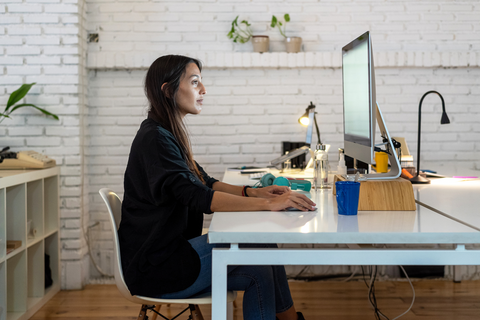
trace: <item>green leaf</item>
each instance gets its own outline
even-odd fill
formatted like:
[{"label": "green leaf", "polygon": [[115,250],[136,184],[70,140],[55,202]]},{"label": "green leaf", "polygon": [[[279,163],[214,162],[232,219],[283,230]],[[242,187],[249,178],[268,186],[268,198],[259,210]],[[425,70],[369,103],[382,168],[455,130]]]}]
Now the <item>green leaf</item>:
[{"label": "green leaf", "polygon": [[282,22],[279,21],[278,24],[281,26],[283,26]]},{"label": "green leaf", "polygon": [[287,22],[291,21],[290,20],[290,18],[289,14],[285,14],[284,16],[284,20]]},{"label": "green leaf", "polygon": [[18,89],[11,94],[7,103],[7,105],[5,109],[5,112],[9,110],[10,107],[22,99],[28,92],[35,83],[30,83],[32,84],[24,84]]},{"label": "green leaf", "polygon": [[0,113],[0,117],[3,117],[10,118],[8,114],[4,114]]},{"label": "green leaf", "polygon": [[233,20],[232,25],[232,29],[233,27],[234,26],[238,26],[238,25],[237,21],[239,16],[238,16]]},{"label": "green leaf", "polygon": [[274,28],[276,26],[277,22],[277,18],[274,16],[272,16],[271,27]]},{"label": "green leaf", "polygon": [[24,107],[25,107],[29,106],[34,108],[40,111],[45,114],[45,115],[50,116],[57,120],[59,120],[59,117],[56,115],[49,112],[44,109],[38,107],[32,104],[22,104],[14,106],[10,112],[11,113],[17,109]]}]

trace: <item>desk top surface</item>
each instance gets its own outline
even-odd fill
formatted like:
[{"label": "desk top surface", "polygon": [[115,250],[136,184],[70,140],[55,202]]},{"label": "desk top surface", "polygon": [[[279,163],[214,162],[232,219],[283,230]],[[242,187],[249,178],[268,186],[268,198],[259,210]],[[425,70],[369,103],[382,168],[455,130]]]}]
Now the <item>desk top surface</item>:
[{"label": "desk top surface", "polygon": [[[306,194],[317,204],[317,211],[311,212],[272,212],[268,211],[248,212],[215,212],[209,231],[209,241],[213,243],[367,243],[371,244],[440,243],[480,243],[480,232],[452,220],[422,206],[417,205],[417,211],[361,211],[355,216],[346,216],[338,215],[336,207],[336,201],[330,189],[307,192]],[[463,213],[456,209],[455,203],[463,199],[476,199],[472,191],[466,186],[452,193],[446,188],[435,185],[416,188],[415,193],[420,195],[420,199],[429,202],[436,203],[435,208],[458,213],[459,216],[467,216],[471,207],[467,205],[462,207]],[[243,180],[248,184],[248,176],[233,171],[227,172],[224,179],[226,183],[241,184],[236,182]],[[442,197],[441,202],[437,201],[436,194],[440,189],[442,194],[453,195]]]},{"label": "desk top surface", "polygon": [[480,180],[446,178],[434,180],[428,185],[419,185],[414,187],[414,191],[415,199],[422,203],[432,207],[448,215],[480,229]]}]

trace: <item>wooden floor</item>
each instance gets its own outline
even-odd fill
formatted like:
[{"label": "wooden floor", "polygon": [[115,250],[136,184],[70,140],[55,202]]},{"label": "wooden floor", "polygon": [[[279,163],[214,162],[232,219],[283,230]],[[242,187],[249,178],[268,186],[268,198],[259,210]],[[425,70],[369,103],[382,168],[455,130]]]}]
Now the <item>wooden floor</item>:
[{"label": "wooden floor", "polygon": [[[326,281],[328,282],[289,282],[297,310],[303,312],[307,320],[320,319],[353,320],[376,319],[367,299],[367,288],[362,281],[346,282]],[[59,319],[71,320],[75,319],[96,320],[104,319],[131,320],[136,319],[140,307],[129,302],[122,297],[114,285],[88,285],[83,291],[61,291],[31,318],[32,320]],[[410,312],[400,319],[405,320],[445,320],[480,319],[480,281],[467,281],[457,284],[450,281],[427,280],[413,282],[416,293],[415,304]],[[410,306],[412,295],[411,288],[407,282],[376,282],[376,295],[379,308],[387,316],[391,319],[404,312]],[[242,296],[240,293],[236,301],[235,319],[242,320]],[[174,316],[180,308],[173,305],[169,307],[161,306],[166,316]],[[203,306],[202,310],[205,320],[210,319],[211,311],[209,306]],[[177,319],[188,319],[185,314]]]}]

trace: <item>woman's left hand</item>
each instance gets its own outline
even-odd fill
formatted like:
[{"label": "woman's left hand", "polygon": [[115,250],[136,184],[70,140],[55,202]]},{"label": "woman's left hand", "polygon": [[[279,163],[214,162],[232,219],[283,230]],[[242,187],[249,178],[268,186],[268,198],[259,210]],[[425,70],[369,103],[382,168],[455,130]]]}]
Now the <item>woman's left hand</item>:
[{"label": "woman's left hand", "polygon": [[290,189],[286,186],[279,186],[274,185],[270,186],[261,188],[247,188],[247,193],[249,197],[269,198],[276,197],[280,195],[290,191]]}]

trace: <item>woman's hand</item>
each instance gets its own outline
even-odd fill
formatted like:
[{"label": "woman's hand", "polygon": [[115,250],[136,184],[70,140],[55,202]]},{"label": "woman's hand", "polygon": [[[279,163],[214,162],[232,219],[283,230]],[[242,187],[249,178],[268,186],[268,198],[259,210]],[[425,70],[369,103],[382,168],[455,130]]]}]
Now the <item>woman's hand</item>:
[{"label": "woman's hand", "polygon": [[274,185],[270,186],[261,188],[247,188],[246,191],[248,195],[248,196],[252,197],[265,198],[271,198],[278,197],[278,196],[290,191],[289,187],[283,186],[279,186]]},{"label": "woman's hand", "polygon": [[298,209],[302,211],[310,211],[315,210],[315,206],[316,204],[304,195],[299,193],[288,190],[289,191],[275,197],[269,199],[268,204],[270,211],[280,211],[285,209],[291,207]]}]

